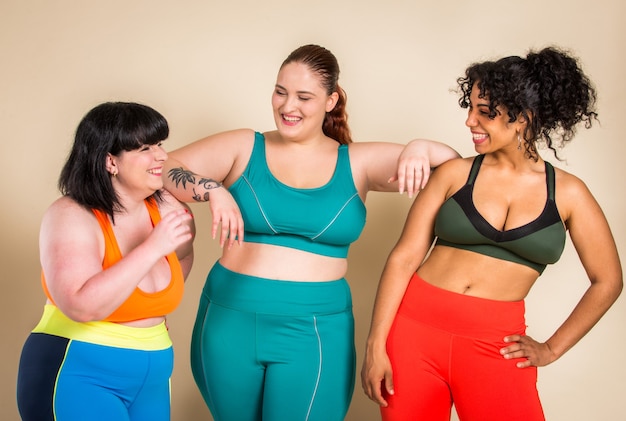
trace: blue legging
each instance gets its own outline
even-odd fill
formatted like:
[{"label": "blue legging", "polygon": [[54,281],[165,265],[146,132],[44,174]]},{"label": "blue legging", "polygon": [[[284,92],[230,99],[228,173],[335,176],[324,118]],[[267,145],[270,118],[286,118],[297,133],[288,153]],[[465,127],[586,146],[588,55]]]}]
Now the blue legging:
[{"label": "blue legging", "polygon": [[345,279],[326,282],[298,282],[269,280],[235,273],[217,263],[209,274],[204,288],[192,337],[191,362],[195,380],[213,416],[216,421],[300,421],[339,421],[345,418],[353,392],[355,371],[354,328],[350,290]]},{"label": "blue legging", "polygon": [[[17,399],[19,411],[23,421],[145,421],[168,421],[170,417],[170,378],[173,367],[173,351],[164,325],[151,328],[133,328],[101,322],[82,324],[67,320],[61,322],[68,335],[101,342],[111,341],[115,346],[111,346],[58,336],[58,319],[65,317],[57,311],[52,317],[54,323],[48,323],[42,330],[52,330],[55,334],[45,333],[37,330],[28,337],[22,350],[17,383]],[[144,331],[156,333],[157,348],[169,342],[170,346],[163,349],[150,349],[155,342],[149,338],[134,338],[132,332],[144,333]],[[124,343],[141,349],[133,349],[120,347]],[[102,332],[101,326],[113,328]]]}]

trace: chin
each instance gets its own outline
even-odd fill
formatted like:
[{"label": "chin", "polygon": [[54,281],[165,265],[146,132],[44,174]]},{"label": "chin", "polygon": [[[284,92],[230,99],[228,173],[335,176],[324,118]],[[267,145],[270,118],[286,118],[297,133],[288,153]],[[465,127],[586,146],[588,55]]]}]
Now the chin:
[{"label": "chin", "polygon": [[489,152],[487,146],[488,145],[480,144],[475,144],[474,147],[475,151],[479,154],[484,154]]},{"label": "chin", "polygon": [[158,186],[151,186],[152,192],[152,193],[149,194],[154,194],[154,192],[158,191],[163,189],[163,185],[162,183]]},{"label": "chin", "polygon": [[283,124],[282,124],[278,126],[278,131],[281,136],[285,138],[292,138],[297,136],[300,131],[300,126],[287,126]]}]

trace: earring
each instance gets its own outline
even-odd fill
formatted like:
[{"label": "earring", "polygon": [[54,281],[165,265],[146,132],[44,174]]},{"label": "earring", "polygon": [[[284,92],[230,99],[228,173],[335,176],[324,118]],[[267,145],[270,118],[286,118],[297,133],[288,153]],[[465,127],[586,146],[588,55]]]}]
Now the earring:
[{"label": "earring", "polygon": [[117,170],[113,170],[112,175],[114,177],[116,177],[118,173],[118,172]]},{"label": "earring", "polygon": [[518,145],[517,149],[520,150],[521,150],[521,145],[522,143],[520,134],[518,131],[517,136],[518,141]]}]

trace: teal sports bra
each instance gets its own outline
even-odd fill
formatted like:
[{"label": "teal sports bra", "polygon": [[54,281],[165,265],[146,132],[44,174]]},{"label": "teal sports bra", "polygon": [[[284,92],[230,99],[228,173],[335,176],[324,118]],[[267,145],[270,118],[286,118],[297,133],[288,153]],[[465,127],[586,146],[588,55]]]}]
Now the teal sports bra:
[{"label": "teal sports bra", "polygon": [[337,162],[333,176],[327,184],[318,188],[302,189],[290,187],[277,180],[271,173],[267,164],[265,150],[265,137],[256,131],[252,155],[243,173],[228,189],[238,204],[244,221],[244,242],[263,243],[287,247],[327,256],[345,258],[352,242],[358,239],[364,227],[366,219],[366,208],[357,191],[352,176],[347,145],[339,145]]},{"label": "teal sports bra", "polygon": [[528,266],[541,274],[547,265],[557,262],[563,252],[566,236],[566,231],[555,202],[555,180],[554,169],[550,163],[545,162],[546,180],[548,195],[545,207],[538,218],[522,226],[502,232],[487,222],[477,210],[472,199],[474,183],[485,155],[478,155],[473,162],[467,182],[462,188],[444,202],[437,215],[435,225],[436,245],[448,246],[471,251],[496,258],[513,262]]}]

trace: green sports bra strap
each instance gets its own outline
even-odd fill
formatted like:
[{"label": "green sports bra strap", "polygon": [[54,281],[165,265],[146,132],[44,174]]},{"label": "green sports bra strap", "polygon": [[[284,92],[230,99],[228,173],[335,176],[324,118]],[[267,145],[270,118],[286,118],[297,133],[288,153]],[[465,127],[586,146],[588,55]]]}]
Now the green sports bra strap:
[{"label": "green sports bra strap", "polygon": [[474,183],[478,173],[481,165],[484,158],[484,155],[477,155],[474,160],[468,177],[467,184],[472,184]]},{"label": "green sports bra strap", "polygon": [[546,178],[547,182],[548,194],[548,198],[553,201],[555,200],[555,172],[553,167],[549,162],[545,161]]}]

